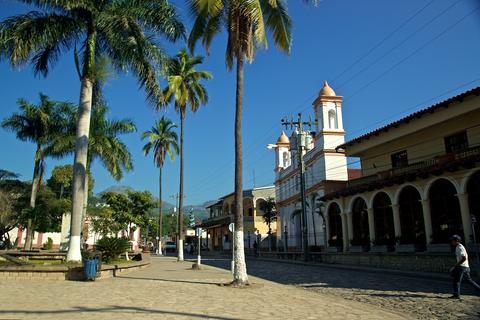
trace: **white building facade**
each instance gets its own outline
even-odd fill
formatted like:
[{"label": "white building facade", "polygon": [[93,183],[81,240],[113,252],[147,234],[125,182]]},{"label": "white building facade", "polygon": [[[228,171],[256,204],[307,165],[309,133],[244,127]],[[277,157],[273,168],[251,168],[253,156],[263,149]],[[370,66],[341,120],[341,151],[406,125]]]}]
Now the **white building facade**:
[{"label": "white building facade", "polygon": [[[315,132],[307,132],[307,138],[302,152],[305,165],[305,178],[307,205],[306,211],[307,215],[306,219],[308,231],[308,246],[313,247],[320,247],[325,245],[325,236],[324,223],[318,201],[322,196],[330,191],[339,182],[348,180],[347,159],[344,153],[336,150],[336,146],[344,143],[345,132],[343,127],[342,110],[342,104],[343,100],[341,96],[337,96],[333,89],[325,82],[317,98],[313,103],[313,109],[315,116]],[[280,246],[299,249],[302,243],[301,226],[300,173],[299,166],[299,157],[297,145],[299,136],[298,128],[288,137],[283,131],[274,147],[276,154],[275,180],[277,207],[279,214],[277,237],[281,243]]]}]

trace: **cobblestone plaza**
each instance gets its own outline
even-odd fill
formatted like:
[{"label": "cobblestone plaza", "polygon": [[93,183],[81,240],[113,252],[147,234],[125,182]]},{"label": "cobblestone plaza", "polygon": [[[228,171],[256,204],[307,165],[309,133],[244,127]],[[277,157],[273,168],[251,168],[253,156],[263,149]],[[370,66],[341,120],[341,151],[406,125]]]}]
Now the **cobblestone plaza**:
[{"label": "cobblestone plaza", "polygon": [[245,289],[236,289],[218,285],[231,280],[231,276],[226,269],[230,261],[224,260],[205,260],[210,266],[205,266],[199,271],[190,270],[191,262],[178,263],[173,257],[153,258],[149,268],[112,278],[89,282],[59,281],[17,281],[5,280],[0,283],[0,319],[192,319],[388,319],[477,319],[480,308],[480,298],[468,295],[468,289],[462,301],[446,300],[450,292],[450,283],[438,280],[428,280],[360,271],[354,271],[317,266],[295,266],[290,264],[251,260],[248,264],[252,285]]}]

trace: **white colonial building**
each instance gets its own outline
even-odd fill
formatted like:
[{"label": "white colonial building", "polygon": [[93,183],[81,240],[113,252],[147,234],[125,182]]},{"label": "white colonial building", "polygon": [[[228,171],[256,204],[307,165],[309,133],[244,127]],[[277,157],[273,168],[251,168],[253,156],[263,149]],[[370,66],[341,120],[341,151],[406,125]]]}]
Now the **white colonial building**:
[{"label": "white colonial building", "polygon": [[[424,109],[345,143],[342,116],[342,99],[325,83],[313,105],[317,121],[316,132],[310,132],[313,143],[307,144],[305,152],[308,243],[310,247],[325,245],[336,251],[353,252],[387,252],[448,251],[448,237],[458,233],[472,249],[472,241],[480,236],[479,223],[480,215],[480,88],[473,89]],[[276,185],[277,203],[280,214],[277,236],[290,247],[301,248],[300,201],[300,186],[296,131],[288,138],[283,132],[275,145],[276,155]],[[362,169],[348,169],[347,157],[359,158]]]},{"label": "white colonial building", "polygon": [[[342,97],[337,95],[326,81],[313,104],[316,121],[316,131],[308,132],[309,137],[306,142],[304,150],[305,174],[307,206],[308,246],[324,246],[325,239],[323,219],[316,209],[319,198],[335,189],[339,182],[348,180],[347,159],[344,153],[336,150],[337,146],[344,143],[345,132],[343,127],[342,112]],[[301,216],[299,158],[297,145],[298,129],[291,134],[290,139],[283,131],[274,147],[276,152],[276,178],[275,182],[277,203],[279,214],[277,237],[281,240],[283,244],[287,243],[288,247],[301,248]]]}]

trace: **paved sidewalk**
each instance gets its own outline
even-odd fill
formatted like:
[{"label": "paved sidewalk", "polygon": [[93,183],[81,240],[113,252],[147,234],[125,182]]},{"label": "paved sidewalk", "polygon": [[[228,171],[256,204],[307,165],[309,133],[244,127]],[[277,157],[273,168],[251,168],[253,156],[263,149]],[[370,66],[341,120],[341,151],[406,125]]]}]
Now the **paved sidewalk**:
[{"label": "paved sidewalk", "polygon": [[189,270],[191,262],[177,263],[174,258],[153,257],[151,267],[119,277],[92,282],[57,282],[35,281],[27,282],[5,281],[0,284],[0,319],[184,319],[374,319],[387,319],[392,320],[413,318],[407,314],[402,315],[383,310],[378,307],[291,286],[279,284],[258,278],[252,277],[253,287],[242,289],[218,286],[222,283],[226,283],[232,279],[226,270],[206,266],[200,271]]}]

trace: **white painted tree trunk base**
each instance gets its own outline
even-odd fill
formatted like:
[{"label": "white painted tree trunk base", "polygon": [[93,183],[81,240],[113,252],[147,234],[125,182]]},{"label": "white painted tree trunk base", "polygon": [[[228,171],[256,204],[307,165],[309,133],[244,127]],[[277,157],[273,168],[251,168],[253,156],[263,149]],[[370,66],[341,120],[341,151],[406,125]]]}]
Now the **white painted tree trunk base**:
[{"label": "white painted tree trunk base", "polygon": [[80,236],[71,236],[70,238],[69,245],[69,249],[67,255],[67,261],[70,262],[81,262],[82,260],[81,252],[80,247]]},{"label": "white painted tree trunk base", "polygon": [[183,240],[178,240],[177,250],[178,252],[178,261],[184,261],[183,243]]},{"label": "white painted tree trunk base", "polygon": [[67,212],[62,215],[61,234],[60,247],[60,251],[67,251],[68,249],[70,233],[71,216],[70,212]]},{"label": "white painted tree trunk base", "polygon": [[162,256],[163,255],[162,248],[162,242],[160,239],[158,242],[158,246],[156,250],[156,254],[159,256]]},{"label": "white painted tree trunk base", "polygon": [[245,260],[244,245],[244,235],[243,231],[238,231],[236,230],[234,234],[235,239],[234,266],[233,281],[233,285],[239,286],[248,284],[248,278],[246,264]]}]

